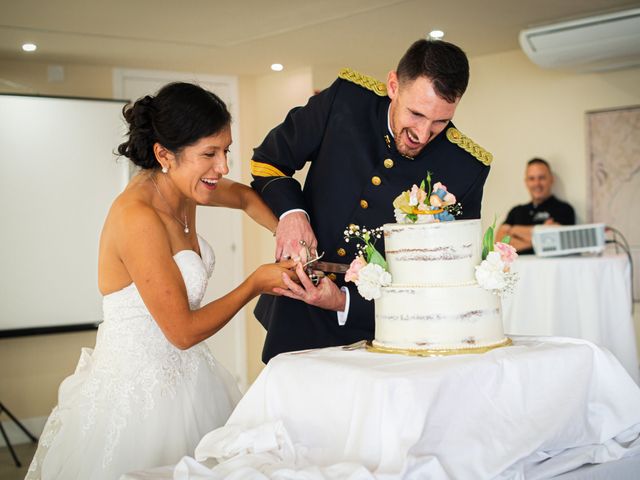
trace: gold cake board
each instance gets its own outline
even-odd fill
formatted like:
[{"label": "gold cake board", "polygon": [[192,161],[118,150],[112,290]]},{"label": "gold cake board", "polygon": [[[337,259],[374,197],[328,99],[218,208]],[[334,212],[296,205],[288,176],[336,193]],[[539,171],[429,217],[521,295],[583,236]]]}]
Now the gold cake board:
[{"label": "gold cake board", "polygon": [[512,340],[509,338],[505,338],[505,340],[497,344],[488,346],[448,349],[404,349],[400,348],[386,347],[375,345],[368,341],[365,348],[369,351],[377,353],[391,353],[408,355],[413,356],[442,356],[462,354],[471,354],[484,353],[493,349],[512,345]]}]

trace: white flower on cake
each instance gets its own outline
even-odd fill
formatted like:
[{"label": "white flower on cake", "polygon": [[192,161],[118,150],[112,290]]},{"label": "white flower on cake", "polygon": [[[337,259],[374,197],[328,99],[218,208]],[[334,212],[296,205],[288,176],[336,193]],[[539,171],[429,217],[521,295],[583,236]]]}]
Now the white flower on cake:
[{"label": "white flower on cake", "polygon": [[358,253],[345,274],[345,281],[355,283],[361,296],[368,300],[373,300],[379,298],[381,294],[381,287],[391,284],[391,276],[387,270],[388,269],[386,261],[382,255],[378,252],[374,245],[377,239],[381,238],[382,229],[380,227],[370,230],[354,225],[344,231],[346,243],[351,239],[356,239],[365,243],[358,245]]},{"label": "white flower on cake", "polygon": [[500,258],[500,253],[493,251],[488,254],[486,259],[481,262],[481,264],[475,267],[476,270],[475,277],[479,285],[484,288],[490,290],[502,290],[505,286],[505,265]]},{"label": "white flower on cake", "polygon": [[431,181],[431,172],[427,172],[427,178],[421,182],[420,188],[414,184],[410,190],[402,192],[393,202],[395,220],[399,223],[429,223],[455,220],[454,215],[458,215],[462,212],[461,205],[456,202],[456,197],[448,191],[446,186],[439,182],[435,183],[432,188]]},{"label": "white flower on cake", "polygon": [[355,282],[357,286],[358,290],[362,297],[368,300],[373,300],[379,298],[381,295],[381,287],[391,285],[391,277],[390,273],[384,270],[379,264],[369,263],[359,270],[358,278]]},{"label": "white flower on cake", "polygon": [[510,271],[511,264],[518,257],[515,248],[508,244],[510,237],[506,237],[500,242],[493,243],[495,224],[495,219],[493,225],[487,229],[483,238],[483,243],[482,260],[481,264],[475,267],[475,276],[476,280],[481,287],[500,295],[512,292],[517,282],[517,274]]}]

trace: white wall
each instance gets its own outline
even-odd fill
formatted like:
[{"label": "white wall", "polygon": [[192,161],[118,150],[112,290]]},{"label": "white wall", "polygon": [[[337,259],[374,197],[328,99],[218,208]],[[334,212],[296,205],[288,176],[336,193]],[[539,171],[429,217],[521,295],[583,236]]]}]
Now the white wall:
[{"label": "white wall", "polygon": [[514,204],[527,202],[529,198],[523,182],[525,162],[534,156],[539,156],[548,160],[556,174],[556,193],[574,206],[579,222],[586,222],[588,182],[585,115],[586,111],[640,104],[640,68],[600,74],[574,74],[542,69],[534,65],[519,50],[471,59],[471,76],[470,87],[462,100],[455,118],[456,125],[465,133],[495,155],[492,169],[485,190],[483,206],[483,221],[489,225],[494,215],[498,215],[498,224]]}]

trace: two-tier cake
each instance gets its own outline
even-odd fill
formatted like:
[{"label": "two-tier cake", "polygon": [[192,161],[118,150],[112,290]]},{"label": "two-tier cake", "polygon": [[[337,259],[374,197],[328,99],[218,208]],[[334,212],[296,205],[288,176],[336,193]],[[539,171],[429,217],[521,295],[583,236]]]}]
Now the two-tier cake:
[{"label": "two-tier cake", "polygon": [[[515,250],[507,244],[493,241],[493,225],[483,236],[480,219],[454,221],[454,216],[461,208],[454,196],[440,183],[432,184],[429,173],[420,186],[414,185],[396,198],[393,204],[397,223],[386,224],[381,228],[370,230],[351,227],[345,234],[346,238],[356,238],[364,242],[344,279],[357,283],[359,292],[366,298],[375,301],[375,338],[369,348],[374,350],[424,355],[472,352],[480,352],[511,343],[504,335],[499,294],[513,286],[514,274],[510,273],[510,264],[516,256]],[[383,235],[385,245],[385,256],[380,255],[373,244]]]},{"label": "two-tier cake", "polygon": [[481,263],[481,220],[462,220],[447,222],[407,224],[384,224],[385,254],[392,281],[391,285],[382,287],[380,297],[375,300],[375,339],[372,346],[384,349],[417,351],[434,351],[444,353],[450,350],[473,349],[478,351],[506,344],[508,340],[503,334],[500,300],[499,296],[478,285],[475,279],[475,267]]}]

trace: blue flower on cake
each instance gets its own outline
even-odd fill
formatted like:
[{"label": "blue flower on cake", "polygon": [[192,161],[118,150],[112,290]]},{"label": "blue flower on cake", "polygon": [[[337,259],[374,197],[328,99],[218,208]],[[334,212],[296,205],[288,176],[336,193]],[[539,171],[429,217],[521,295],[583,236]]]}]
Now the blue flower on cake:
[{"label": "blue flower on cake", "polygon": [[517,282],[517,273],[510,271],[511,264],[518,256],[514,247],[508,244],[510,237],[504,237],[501,242],[493,243],[495,226],[495,219],[493,225],[487,229],[483,238],[483,243],[482,260],[481,264],[475,267],[475,276],[476,280],[481,287],[500,295],[511,293]]},{"label": "blue flower on cake", "polygon": [[345,281],[349,281],[355,283],[361,296],[367,300],[371,300],[379,298],[381,294],[381,287],[391,285],[391,276],[388,270],[387,263],[385,259],[375,247],[375,243],[377,239],[381,238],[382,227],[369,230],[365,227],[361,228],[356,225],[351,225],[344,233],[346,243],[351,239],[359,239],[362,243],[357,246],[358,251],[356,258],[352,261],[348,270],[345,274]]},{"label": "blue flower on cake", "polygon": [[456,202],[456,197],[447,190],[446,186],[439,182],[431,186],[431,172],[427,172],[426,179],[422,181],[419,187],[414,184],[410,190],[402,192],[393,202],[395,219],[399,223],[430,223],[442,221],[451,221],[455,220],[454,215],[459,215],[462,211],[461,204]]}]

